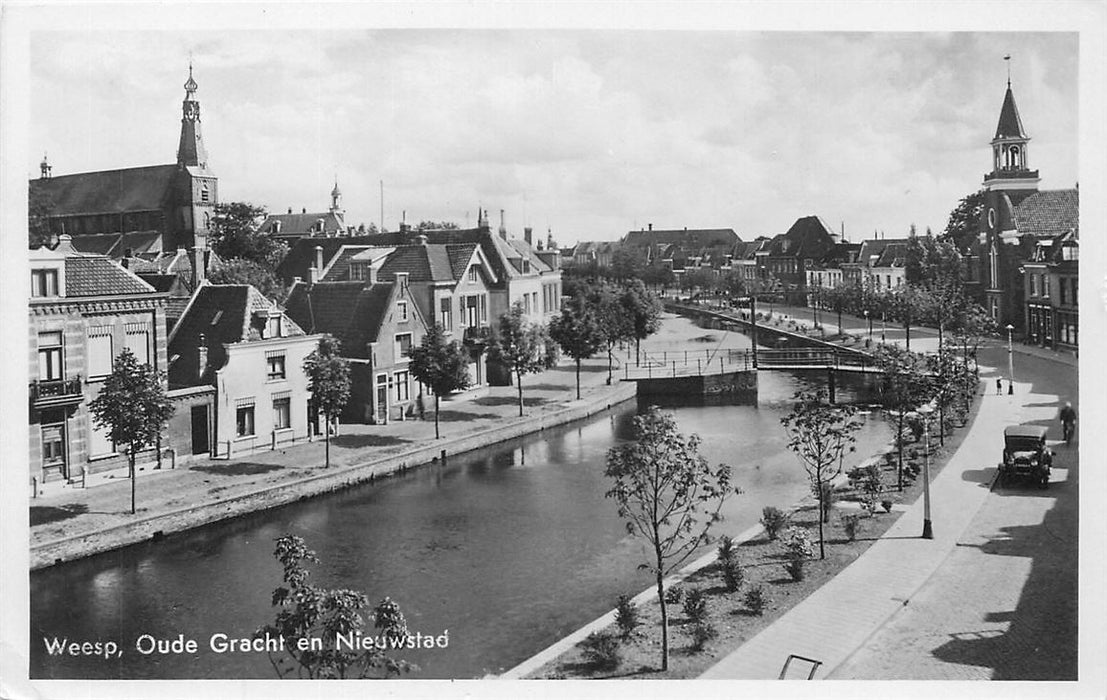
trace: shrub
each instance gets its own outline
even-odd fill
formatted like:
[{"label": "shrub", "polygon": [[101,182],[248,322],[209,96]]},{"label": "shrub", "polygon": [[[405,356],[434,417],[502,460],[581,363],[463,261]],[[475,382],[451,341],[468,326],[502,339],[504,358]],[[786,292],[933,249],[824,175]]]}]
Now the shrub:
[{"label": "shrub", "polygon": [[617,603],[615,620],[620,632],[622,639],[627,639],[633,635],[637,627],[641,624],[640,613],[637,606],[629,595],[624,594],[619,596]]},{"label": "shrub", "polygon": [[886,513],[890,513],[894,503],[890,500],[886,499],[881,501],[881,505]]},{"label": "shrub", "polygon": [[685,590],[680,585],[674,585],[665,591],[664,599],[666,604],[672,605],[676,605],[682,602]]},{"label": "shrub", "polygon": [[725,584],[728,591],[737,591],[741,586],[744,579],[744,573],[737,559],[737,558],[722,561],[722,572]]},{"label": "shrub", "polygon": [[684,597],[683,606],[683,610],[688,619],[694,623],[700,623],[706,621],[707,611],[707,603],[705,594],[701,589],[693,588],[688,590]]},{"label": "shrub", "polygon": [[581,644],[584,657],[588,663],[599,669],[608,670],[616,668],[622,660],[619,638],[613,633],[609,631],[599,631],[589,634]]},{"label": "shrub", "polygon": [[737,559],[737,548],[732,538],[729,536],[723,535],[720,539],[717,549],[717,558],[720,562],[724,562]]},{"label": "shrub", "polygon": [[788,525],[790,518],[788,514],[778,508],[770,506],[763,507],[763,513],[760,522],[765,529],[767,535],[770,540],[776,540],[780,532]]},{"label": "shrub", "polygon": [[698,652],[703,650],[707,642],[717,637],[718,633],[715,627],[706,621],[698,622],[692,627],[691,632],[693,642],[692,646],[693,650]]},{"label": "shrub", "polygon": [[860,513],[846,513],[841,516],[841,522],[845,533],[849,541],[855,541],[857,532],[860,521]]},{"label": "shrub", "polygon": [[802,559],[794,559],[788,561],[784,566],[786,571],[794,581],[801,581],[804,577],[804,571],[806,560]]},{"label": "shrub", "polygon": [[761,615],[766,607],[769,601],[761,586],[757,585],[750,588],[746,591],[744,598],[744,603],[747,610],[754,615]]},{"label": "shrub", "polygon": [[794,526],[790,526],[781,539],[781,544],[784,549],[787,560],[784,567],[794,581],[802,580],[807,559],[813,556],[814,551],[810,535],[806,529]]}]

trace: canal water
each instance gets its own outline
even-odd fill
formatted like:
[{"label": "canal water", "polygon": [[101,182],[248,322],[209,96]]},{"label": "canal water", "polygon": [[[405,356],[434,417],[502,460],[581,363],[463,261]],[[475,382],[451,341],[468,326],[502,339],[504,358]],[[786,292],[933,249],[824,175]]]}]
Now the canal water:
[{"label": "canal water", "polygon": [[[374,603],[387,595],[399,603],[413,633],[448,636],[448,646],[402,654],[420,666],[419,678],[471,678],[504,671],[612,608],[619,593],[635,593],[652,585],[648,575],[635,569],[647,556],[641,542],[628,536],[611,500],[605,498],[604,458],[609,447],[630,437],[632,419],[639,407],[630,402],[593,418],[348,490],[35,572],[31,576],[31,678],[263,678],[276,678],[265,652],[213,652],[208,645],[213,634],[242,639],[273,618],[272,590],[280,584],[280,567],[272,556],[274,539],[289,532],[302,536],[322,561],[311,570],[316,585],[363,590]],[[757,406],[708,400],[670,407],[682,431],[699,433],[707,460],[732,464],[735,482],[745,493],[730,500],[719,532],[735,534],[758,522],[763,505],[788,506],[808,493],[804,470],[787,448],[780,422],[795,390],[825,379],[800,373],[762,372]],[[120,657],[49,655],[43,640],[116,642],[122,650]],[[890,439],[885,423],[876,412],[864,415],[854,463],[873,453]],[[141,635],[163,640],[196,640],[197,652],[142,655],[135,650]],[[845,380],[838,400],[867,401],[861,379]]]}]

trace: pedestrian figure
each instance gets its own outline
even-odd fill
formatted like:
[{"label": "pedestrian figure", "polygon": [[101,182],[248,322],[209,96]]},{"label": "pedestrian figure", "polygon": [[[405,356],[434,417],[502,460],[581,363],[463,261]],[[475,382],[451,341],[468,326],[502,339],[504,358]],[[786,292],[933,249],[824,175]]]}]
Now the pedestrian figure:
[{"label": "pedestrian figure", "polygon": [[1002,393],[1002,377],[997,377],[996,382],[997,395],[1001,395]]},{"label": "pedestrian figure", "polygon": [[1074,432],[1074,426],[1076,419],[1076,413],[1070,402],[1066,402],[1060,411],[1059,417],[1063,428],[1063,438],[1067,445],[1070,443]]}]

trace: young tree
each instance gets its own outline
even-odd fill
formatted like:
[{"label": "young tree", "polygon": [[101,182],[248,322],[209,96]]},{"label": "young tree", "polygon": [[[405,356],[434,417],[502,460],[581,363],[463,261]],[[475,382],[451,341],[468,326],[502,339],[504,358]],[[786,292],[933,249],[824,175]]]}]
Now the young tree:
[{"label": "young tree", "polygon": [[268,268],[275,268],[284,257],[288,249],[286,244],[259,230],[259,226],[267,214],[265,208],[242,202],[230,202],[217,204],[211,224],[210,240],[212,249],[224,260],[235,258],[246,259]]},{"label": "young tree", "polygon": [[647,413],[634,417],[634,441],[614,447],[608,451],[605,474],[613,480],[613,486],[604,496],[616,500],[619,516],[625,520],[628,533],[645,539],[652,549],[653,558],[640,566],[654,573],[661,613],[662,639],[662,670],[668,670],[668,638],[664,578],[682,566],[700,547],[711,542],[709,530],[721,518],[720,511],[727,498],[740,492],[731,486],[731,467],[722,463],[713,470],[699,452],[700,438],[696,435],[685,436],[678,431],[674,417],[652,406]]},{"label": "young tree", "polygon": [[413,377],[434,392],[435,410],[435,429],[436,439],[440,438],[439,427],[439,416],[440,396],[468,388],[470,382],[468,374],[468,359],[466,351],[456,340],[447,342],[443,329],[440,325],[434,324],[429,328],[420,345],[412,349],[410,361],[410,370]]},{"label": "young tree", "polygon": [[243,258],[234,258],[222,262],[219,267],[210,271],[208,275],[209,281],[215,284],[248,284],[254,287],[269,299],[279,304],[283,302],[287,295],[288,289],[276,275],[272,269],[254,261]]},{"label": "young tree", "polygon": [[[274,555],[283,567],[283,584],[273,591],[272,604],[279,608],[274,622],[258,627],[254,639],[283,638],[286,642],[281,653],[267,652],[278,677],[283,678],[293,673],[300,679],[354,679],[395,677],[417,667],[404,661],[391,658],[375,644],[367,648],[345,644],[340,649],[336,638],[341,635],[347,640],[356,635],[365,636],[366,614],[370,616],[382,642],[387,646],[400,648],[406,645],[409,635],[406,621],[398,605],[386,597],[372,611],[368,611],[368,598],[363,592],[346,589],[324,589],[308,583],[309,573],[304,563],[319,561],[314,552],[306,547],[304,540],[298,536],[287,535],[277,538]],[[298,640],[321,640],[321,650],[308,644],[306,649],[300,648]]]},{"label": "young tree", "polygon": [[656,296],[648,290],[640,280],[635,279],[626,284],[619,298],[622,306],[622,311],[627,314],[631,335],[635,340],[636,362],[640,362],[640,342],[659,330],[663,308]]},{"label": "young tree", "polygon": [[625,312],[619,297],[619,290],[611,284],[602,283],[592,286],[586,293],[587,302],[592,308],[599,322],[601,337],[601,347],[605,349],[608,357],[608,376],[605,384],[611,385],[613,377],[613,352],[616,345],[632,337],[631,319]]},{"label": "young tree", "polygon": [[89,403],[89,410],[96,425],[109,431],[109,437],[117,445],[126,446],[131,487],[131,513],[136,514],[136,484],[135,461],[137,452],[159,439],[162,429],[175,409],[165,394],[163,376],[147,364],[139,364],[131,350],[125,348],[114,360],[112,373],[107,377],[98,396]]},{"label": "young tree", "polygon": [[929,379],[925,372],[925,364],[918,355],[895,345],[880,345],[876,353],[876,363],[882,370],[881,386],[882,404],[894,421],[896,426],[895,437],[898,458],[897,477],[897,488],[902,491],[903,487],[903,462],[904,432],[906,425],[906,414],[924,401],[929,389]]},{"label": "young tree", "polygon": [[499,322],[499,331],[494,338],[490,348],[490,354],[505,365],[514,377],[518,392],[519,415],[524,416],[524,408],[522,378],[526,375],[546,370],[546,346],[548,338],[544,326],[527,321],[522,302],[516,302],[508,312],[501,315]]},{"label": "young tree", "polygon": [[309,380],[309,386],[316,409],[324,414],[325,422],[325,467],[329,467],[329,446],[332,422],[339,415],[349,398],[351,384],[349,362],[340,355],[340,345],[338,340],[327,333],[320,340],[316,349],[304,359],[303,369]]},{"label": "young tree", "polygon": [[583,296],[575,296],[568,299],[563,307],[560,315],[550,322],[549,329],[550,336],[563,349],[565,353],[574,359],[576,367],[576,398],[580,400],[580,373],[582,360],[592,357],[604,343],[604,339],[599,319],[594,309]]},{"label": "young tree", "polygon": [[848,405],[833,405],[828,403],[826,392],[821,388],[814,391],[801,391],[795,394],[796,403],[791,413],[780,419],[789,436],[788,447],[800,458],[808,475],[812,491],[819,503],[819,537],[820,559],[825,558],[824,525],[829,519],[829,493],[833,479],[842,473],[844,455],[854,450],[855,434],[861,424],[854,416],[855,407]]}]

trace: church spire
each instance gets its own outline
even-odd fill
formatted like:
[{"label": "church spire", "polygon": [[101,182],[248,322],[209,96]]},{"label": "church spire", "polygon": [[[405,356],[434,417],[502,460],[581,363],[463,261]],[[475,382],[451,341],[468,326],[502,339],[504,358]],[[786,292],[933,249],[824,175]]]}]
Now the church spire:
[{"label": "church spire", "polygon": [[1011,86],[1009,67],[1010,56],[1006,55],[1004,59],[1008,66],[1008,82],[995,133],[991,143],[993,154],[993,171],[984,176],[983,187],[987,190],[1036,190],[1039,182],[1038,171],[1029,169],[1028,160],[1028,143],[1030,139],[1023,127]]},{"label": "church spire", "polygon": [[330,212],[336,214],[342,213],[341,202],[342,194],[339,187],[336,173],[334,187],[331,192],[331,200],[332,200]]},{"label": "church spire", "polygon": [[195,96],[198,86],[193,77],[191,60],[189,66],[189,76],[184,86],[186,93],[182,105],[182,117],[180,139],[177,156],[177,165],[207,168],[207,156],[202,139],[200,123],[200,105]]}]

